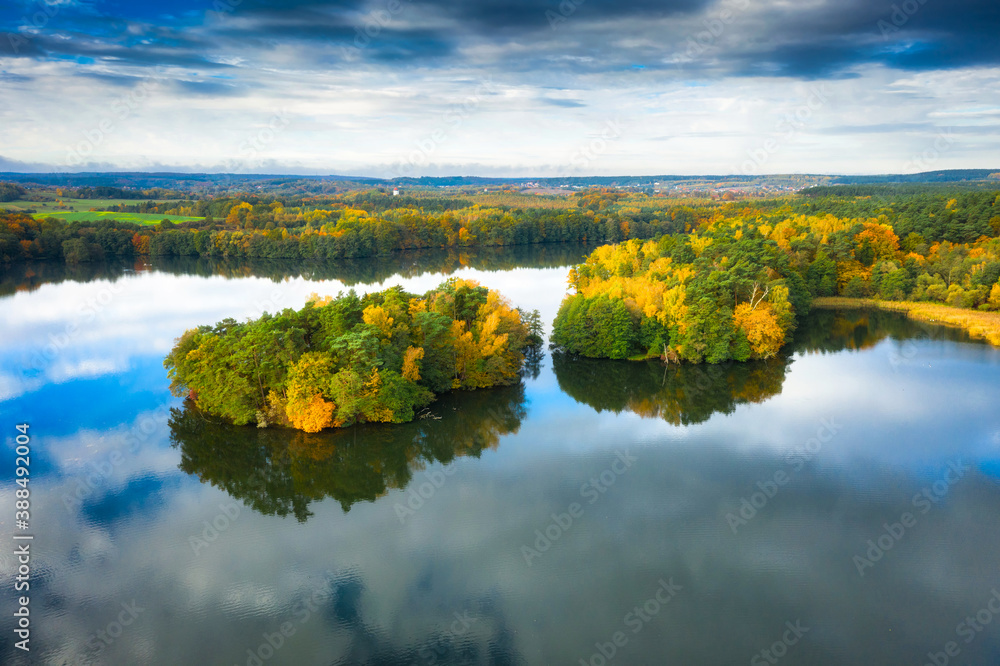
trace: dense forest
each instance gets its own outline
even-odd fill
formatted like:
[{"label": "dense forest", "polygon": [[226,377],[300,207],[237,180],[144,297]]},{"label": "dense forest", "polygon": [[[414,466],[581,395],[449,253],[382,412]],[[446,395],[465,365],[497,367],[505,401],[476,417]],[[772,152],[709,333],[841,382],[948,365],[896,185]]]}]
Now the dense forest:
[{"label": "dense forest", "polygon": [[[402,250],[504,246],[541,243],[611,243],[695,231],[721,217],[747,219],[772,226],[799,216],[832,216],[845,219],[878,219],[891,226],[901,240],[914,233],[927,242],[970,243],[985,235],[995,236],[1000,225],[1000,211],[996,206],[997,191],[937,186],[854,185],[813,189],[800,196],[740,201],[686,200],[606,189],[581,191],[571,197],[537,197],[509,194],[480,195],[487,204],[473,203],[468,196],[426,193],[395,195],[377,190],[353,191],[334,195],[281,197],[271,194],[210,197],[162,202],[148,200],[107,206],[111,211],[198,217],[196,221],[147,225],[112,220],[68,222],[52,218],[37,219],[26,213],[0,210],[0,264],[40,258],[76,263],[147,256],[196,256],[231,259],[292,259],[325,260],[379,256]],[[66,196],[95,195],[97,188],[79,188]],[[127,194],[107,188],[114,195]]]},{"label": "dense forest", "polygon": [[294,220],[272,220],[278,208],[267,208],[264,223],[256,217],[255,206],[244,202],[217,223],[213,221],[177,223],[166,221],[152,226],[112,221],[78,222],[68,223],[52,219],[37,220],[24,213],[0,213],[0,263],[31,259],[55,259],[73,263],[97,261],[113,257],[152,256],[198,256],[241,259],[252,258],[327,260],[385,255],[402,250],[499,246],[559,242],[612,242],[633,237],[649,237],[683,230],[696,222],[692,213],[682,209],[640,220],[622,222],[617,216],[586,210],[467,208],[454,211],[432,212],[392,207],[374,215],[360,208],[308,211],[301,226]]},{"label": "dense forest", "polygon": [[298,311],[287,309],[276,315],[265,314],[258,320],[239,323],[231,319],[186,331],[164,361],[175,395],[187,395],[199,409],[241,425],[256,422],[260,428],[276,423],[308,432],[366,422],[409,422],[440,393],[455,389],[471,389],[510,384],[517,381],[527,355],[541,344],[541,325],[537,312],[526,314],[515,309],[497,292],[454,277],[421,297],[396,288],[359,297],[353,291],[335,298],[314,298]]},{"label": "dense forest", "polygon": [[[552,342],[558,347],[590,357],[643,358],[654,356],[697,363],[771,358],[780,350],[815,296],[877,297],[890,300],[928,300],[971,309],[1000,311],[1000,194],[976,192],[939,201],[935,196],[916,196],[899,205],[895,215],[861,218],[825,214],[772,214],[750,208],[718,208],[713,216],[686,234],[672,234],[647,242],[636,240],[598,248],[583,264],[570,270],[569,281],[573,293],[566,298],[555,321]],[[810,206],[809,202],[797,201],[796,207]],[[825,210],[837,208],[828,201]]]}]

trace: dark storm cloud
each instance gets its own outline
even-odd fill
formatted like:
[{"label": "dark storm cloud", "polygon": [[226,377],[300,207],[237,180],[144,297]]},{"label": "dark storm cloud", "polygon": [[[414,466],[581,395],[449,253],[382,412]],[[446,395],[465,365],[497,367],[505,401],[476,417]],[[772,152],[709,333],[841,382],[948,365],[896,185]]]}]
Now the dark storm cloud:
[{"label": "dark storm cloud", "polygon": [[479,33],[488,33],[513,29],[551,29],[548,12],[567,18],[593,20],[639,16],[647,18],[660,18],[689,13],[695,13],[713,4],[712,0],[484,0],[477,2],[457,2],[450,0],[385,0],[369,3],[346,0],[327,2],[298,1],[284,2],[261,0],[242,0],[232,13],[258,14],[273,17],[314,16],[321,13],[349,14],[354,13],[368,14],[383,11],[391,15],[401,15],[413,12],[429,12],[448,17],[466,29]]},{"label": "dark storm cloud", "polygon": [[83,64],[98,60],[112,65],[173,66],[200,68],[217,68],[226,66],[208,58],[202,48],[179,47],[169,44],[161,44],[153,40],[147,40],[143,43],[131,46],[116,40],[103,39],[80,33],[44,34],[20,34],[0,35],[0,62],[7,56],[33,57],[39,59],[73,59]]},{"label": "dark storm cloud", "polygon": [[278,49],[295,51],[281,60],[283,68],[320,69],[357,63],[388,69],[423,67],[488,67],[517,77],[555,71],[571,74],[617,74],[633,69],[637,76],[703,78],[734,76],[813,78],[852,78],[857,68],[878,64],[913,72],[1000,64],[1000,3],[990,0],[824,0],[800,5],[766,0],[494,0],[457,3],[452,0],[351,0],[278,2],[274,0],[177,0],[152,7],[138,3],[101,3],[82,13],[67,6],[40,30],[26,29],[15,13],[0,11],[0,58],[74,59],[86,66],[91,60],[114,66],[174,66],[201,70],[223,67],[223,62],[239,61],[238,68],[268,67]]},{"label": "dark storm cloud", "polygon": [[760,14],[761,20],[743,42],[732,46],[721,55],[734,73],[809,78],[842,76],[844,71],[857,65],[878,64],[909,70],[930,70],[997,64],[1000,60],[1000,5],[990,0],[875,0],[852,0],[835,2],[831,0],[808,11],[769,9]]},{"label": "dark storm cloud", "polygon": [[0,31],[0,59],[4,59],[18,57],[40,57],[46,55],[38,46],[36,42],[27,35],[22,34],[18,32],[4,32]]},{"label": "dark storm cloud", "polygon": [[[656,61],[687,51],[692,43],[702,44],[708,63],[696,56],[696,68],[712,74],[812,78],[845,75],[845,71],[857,65],[882,64],[903,69],[923,70],[997,64],[1000,60],[1000,5],[990,0],[875,0],[828,0],[803,7],[764,0],[621,0],[564,0],[494,0],[456,4],[448,0],[381,2],[274,3],[245,0],[217,30],[222,37],[276,43],[299,40],[371,48],[371,59],[392,60],[384,54],[400,54],[410,59],[441,58],[463,46],[516,44],[525,47],[496,64],[506,70],[520,73],[563,56],[585,58],[587,65],[563,63],[561,68],[594,71],[615,71],[639,62],[653,71],[664,70]],[[644,44],[622,45],[619,41],[646,36]]]}]

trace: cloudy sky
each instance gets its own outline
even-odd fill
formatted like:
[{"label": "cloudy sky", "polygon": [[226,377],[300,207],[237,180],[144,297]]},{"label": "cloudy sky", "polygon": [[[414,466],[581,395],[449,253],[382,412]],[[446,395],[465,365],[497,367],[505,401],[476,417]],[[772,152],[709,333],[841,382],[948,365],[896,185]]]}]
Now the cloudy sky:
[{"label": "cloudy sky", "polygon": [[993,0],[489,0],[458,2],[443,0],[163,0],[0,0],[0,171],[150,169],[203,171],[361,174],[379,176],[463,174],[528,175],[763,173],[900,173],[952,168],[1000,168],[1000,6]]}]

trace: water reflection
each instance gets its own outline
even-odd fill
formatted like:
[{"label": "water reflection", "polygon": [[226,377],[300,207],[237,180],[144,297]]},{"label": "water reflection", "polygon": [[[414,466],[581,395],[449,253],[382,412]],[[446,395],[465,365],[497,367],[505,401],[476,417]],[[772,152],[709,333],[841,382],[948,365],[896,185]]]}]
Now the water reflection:
[{"label": "water reflection", "polygon": [[45,284],[55,284],[65,281],[85,282],[102,279],[113,281],[129,274],[153,271],[175,275],[235,278],[262,277],[277,281],[290,277],[301,277],[312,281],[337,280],[348,286],[379,283],[393,277],[411,278],[430,273],[449,275],[464,268],[488,271],[509,271],[520,267],[545,268],[571,266],[583,260],[593,249],[592,245],[570,243],[556,244],[408,251],[381,256],[324,262],[295,260],[257,259],[235,261],[209,257],[142,257],[131,260],[117,259],[101,262],[74,264],[50,261],[24,262],[0,267],[0,297],[20,291],[32,291]]},{"label": "water reflection", "polygon": [[[982,344],[956,344],[963,334],[876,312],[818,312],[803,322],[785,360],[734,369],[707,383],[694,369],[620,363],[537,365],[520,387],[444,396],[431,408],[440,419],[313,436],[227,427],[180,409],[171,428],[156,415],[169,392],[160,360],[183,329],[222,318],[255,316],[255,305],[280,288],[280,306],[299,307],[308,292],[341,288],[302,280],[219,279],[145,273],[120,280],[123,290],[54,361],[70,369],[40,377],[38,385],[3,402],[10,421],[27,420],[37,438],[32,453],[32,653],[13,647],[14,616],[0,619],[0,663],[7,664],[490,664],[599,664],[599,648],[623,630],[629,640],[607,664],[746,664],[783,637],[787,621],[811,627],[780,664],[921,664],[956,640],[962,664],[1000,664],[997,619],[967,644],[955,626],[982,611],[1000,585],[997,573],[1000,548],[1000,351]],[[0,325],[0,370],[13,374],[78,317],[78,306],[108,288],[101,282],[68,282],[3,299],[8,316]],[[565,269],[525,269],[476,276],[552,321],[565,283]],[[637,634],[622,620],[670,578],[684,589]],[[814,436],[822,419],[833,419],[843,429],[799,470],[785,455]],[[918,521],[861,577],[856,562],[906,513]],[[448,481],[404,524],[395,509],[437,471],[449,472]],[[913,501],[958,462],[972,468],[924,513]],[[729,521],[781,471],[790,478],[735,534]],[[625,450],[638,460],[591,504],[580,488],[602,478]],[[112,644],[97,639],[118,621],[124,603],[145,609]],[[17,564],[12,549],[0,555],[0,582],[12,590]],[[537,547],[539,532],[559,535],[541,557],[526,563],[522,545]],[[554,524],[575,502],[584,510],[565,531]],[[399,281],[414,292],[433,288],[439,276]],[[601,393],[618,370],[631,392]],[[264,643],[287,625],[295,631],[278,649]],[[75,361],[114,360],[103,375]],[[220,527],[217,537],[195,548],[208,523]],[[229,524],[222,505],[242,508]],[[128,446],[129,433],[141,433],[141,447]],[[0,500],[14,502],[10,485]]]},{"label": "water reflection", "polygon": [[917,339],[933,339],[966,342],[970,340],[968,334],[961,329],[941,326],[932,326],[897,313],[871,309],[851,310],[814,310],[799,322],[791,347],[793,351],[814,352],[838,352],[844,350],[858,350],[869,349],[889,337],[901,341]]},{"label": "water reflection", "polygon": [[561,390],[579,402],[586,404],[598,411],[630,412],[646,418],[660,418],[673,425],[689,425],[705,422],[716,413],[731,414],[739,405],[763,402],[781,393],[785,377],[796,352],[834,352],[870,349],[888,338],[903,341],[926,338],[968,341],[968,335],[958,329],[928,326],[895,313],[872,310],[817,310],[804,317],[792,343],[782,355],[766,361],[712,365],[665,365],[659,361],[635,362],[592,359],[557,352],[553,354],[554,371]]},{"label": "water reflection", "polygon": [[599,412],[607,410],[617,413],[629,411],[646,418],[660,418],[674,425],[687,425],[704,422],[717,412],[730,414],[738,404],[758,403],[780,393],[789,362],[787,358],[778,358],[767,361],[713,365],[665,365],[659,361],[639,362],[597,360],[560,353],[553,353],[554,371],[561,390],[579,402],[587,404]]},{"label": "water reflection", "polygon": [[524,385],[446,395],[432,404],[425,418],[401,425],[368,425],[313,434],[287,429],[238,427],[212,419],[189,405],[182,409],[172,409],[169,423],[171,442],[182,452],[179,469],[221,489],[264,515],[293,515],[302,522],[312,515],[307,505],[327,497],[335,498],[346,513],[355,502],[376,500],[390,489],[405,488],[426,463],[449,463],[462,456],[479,457],[484,449],[496,449],[502,436],[516,433],[526,415]]},{"label": "water reflection", "polygon": [[[232,426],[206,415],[189,405],[172,411],[170,422],[171,442],[181,450],[181,470],[221,489],[265,515],[294,516],[302,523],[311,515],[308,504],[329,497],[336,499],[345,513],[357,502],[377,500],[391,489],[405,489],[427,463],[449,463],[461,456],[479,457],[484,449],[496,449],[502,436],[517,433],[526,413],[524,384],[511,387],[449,394],[434,402],[428,417],[403,425],[370,425],[312,434],[287,429]],[[552,355],[554,375],[561,391],[598,412],[630,412],[649,419],[661,419],[676,426],[704,423],[716,414],[730,414],[740,405],[762,403],[780,394],[795,354],[788,353],[767,361],[713,365],[666,365],[659,361],[635,362],[593,359],[557,352]],[[816,311],[804,320],[791,348],[798,352],[832,352],[869,349],[888,337],[904,340],[929,336],[962,338],[962,331],[927,327],[893,313],[858,311]],[[542,358],[529,357],[525,377],[538,378]]]}]

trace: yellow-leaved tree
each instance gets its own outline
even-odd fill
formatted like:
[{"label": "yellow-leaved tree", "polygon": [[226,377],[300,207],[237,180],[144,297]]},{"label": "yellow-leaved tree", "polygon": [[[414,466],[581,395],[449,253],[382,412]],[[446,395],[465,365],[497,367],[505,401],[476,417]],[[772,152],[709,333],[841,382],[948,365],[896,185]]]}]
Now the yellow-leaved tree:
[{"label": "yellow-leaved tree", "polygon": [[294,364],[289,372],[287,396],[285,407],[287,418],[293,427],[309,432],[318,432],[324,428],[336,425],[333,415],[336,405],[332,402],[325,399],[324,395],[328,390],[334,373],[331,359],[326,354],[315,352],[307,352]]},{"label": "yellow-leaved tree", "polygon": [[371,325],[378,329],[380,338],[387,339],[392,337],[393,327],[395,320],[383,307],[375,305],[370,305],[363,310],[363,319],[364,323]]},{"label": "yellow-leaved tree", "polygon": [[424,348],[411,346],[406,349],[403,360],[402,373],[403,378],[412,381],[416,382],[420,380],[420,371],[418,361],[424,358]]},{"label": "yellow-leaved tree", "polygon": [[766,301],[761,301],[755,306],[748,302],[741,303],[735,307],[733,319],[735,326],[742,329],[745,333],[755,357],[764,359],[772,357],[777,353],[784,341],[784,331],[778,323],[778,318],[771,304]]},{"label": "yellow-leaved tree", "polygon": [[993,285],[987,301],[987,305],[989,309],[1000,310],[1000,283],[998,283]]}]

